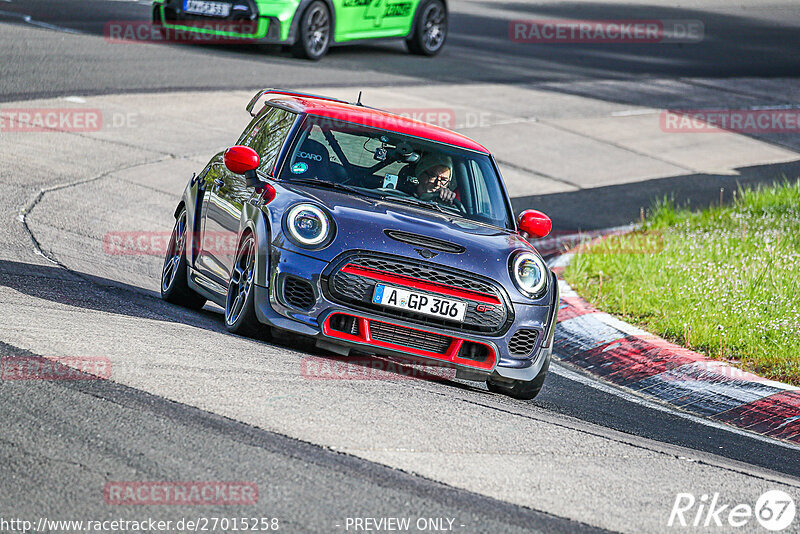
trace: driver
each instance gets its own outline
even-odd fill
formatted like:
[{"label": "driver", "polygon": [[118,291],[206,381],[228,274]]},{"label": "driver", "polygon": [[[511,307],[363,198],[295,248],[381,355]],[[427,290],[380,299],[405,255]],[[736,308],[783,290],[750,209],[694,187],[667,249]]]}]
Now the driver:
[{"label": "driver", "polygon": [[454,202],[456,195],[454,191],[450,189],[453,171],[453,164],[452,160],[449,156],[439,153],[434,152],[423,155],[416,167],[418,176],[417,176],[419,183],[416,189],[415,194],[419,199],[427,201],[434,200],[450,204]]}]

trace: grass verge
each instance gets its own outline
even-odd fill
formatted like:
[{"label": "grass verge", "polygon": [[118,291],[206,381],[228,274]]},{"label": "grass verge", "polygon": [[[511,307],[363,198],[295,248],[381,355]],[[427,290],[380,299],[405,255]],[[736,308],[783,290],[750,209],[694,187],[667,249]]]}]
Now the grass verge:
[{"label": "grass verge", "polygon": [[800,181],[785,181],[774,186],[748,190],[738,189],[733,204],[695,212],[677,208],[668,200],[657,204],[641,229],[625,235],[612,236],[580,248],[565,272],[565,278],[580,295],[600,309],[665,338],[711,357],[731,362],[741,368],[772,379],[800,385]]}]

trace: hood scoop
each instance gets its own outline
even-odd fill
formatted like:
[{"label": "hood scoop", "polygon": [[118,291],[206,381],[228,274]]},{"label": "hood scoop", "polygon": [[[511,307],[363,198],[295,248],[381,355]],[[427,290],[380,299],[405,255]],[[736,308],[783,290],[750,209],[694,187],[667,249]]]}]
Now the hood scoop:
[{"label": "hood scoop", "polygon": [[400,230],[390,230],[384,230],[385,234],[392,239],[415,246],[426,248],[430,250],[455,254],[461,254],[466,251],[465,247],[460,245],[443,240]]}]

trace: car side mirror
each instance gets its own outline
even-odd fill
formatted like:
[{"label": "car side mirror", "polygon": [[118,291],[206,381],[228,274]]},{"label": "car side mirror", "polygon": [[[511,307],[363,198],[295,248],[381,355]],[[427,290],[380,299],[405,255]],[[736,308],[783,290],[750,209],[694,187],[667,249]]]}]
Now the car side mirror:
[{"label": "car side mirror", "polygon": [[223,159],[227,169],[236,174],[244,175],[247,187],[258,187],[262,183],[257,174],[256,171],[260,163],[260,158],[257,152],[246,146],[237,145],[231,147],[225,151]]},{"label": "car side mirror", "polygon": [[552,231],[552,222],[550,218],[542,212],[535,210],[526,210],[521,212],[518,218],[518,226],[520,231],[527,237],[542,238],[547,236]]}]

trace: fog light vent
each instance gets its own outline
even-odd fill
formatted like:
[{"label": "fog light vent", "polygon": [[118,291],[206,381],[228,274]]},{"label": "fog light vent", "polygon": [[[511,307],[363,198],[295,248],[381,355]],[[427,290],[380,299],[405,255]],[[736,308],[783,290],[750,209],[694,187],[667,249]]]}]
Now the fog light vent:
[{"label": "fog light vent", "polygon": [[310,308],[315,304],[316,300],[313,288],[309,282],[295,277],[288,277],[284,280],[283,287],[283,291],[284,301],[289,305],[296,308],[306,310]]},{"label": "fog light vent", "polygon": [[509,342],[509,351],[512,355],[519,356],[529,356],[533,351],[535,349],[539,334],[539,330],[525,329],[521,329],[514,334]]}]

